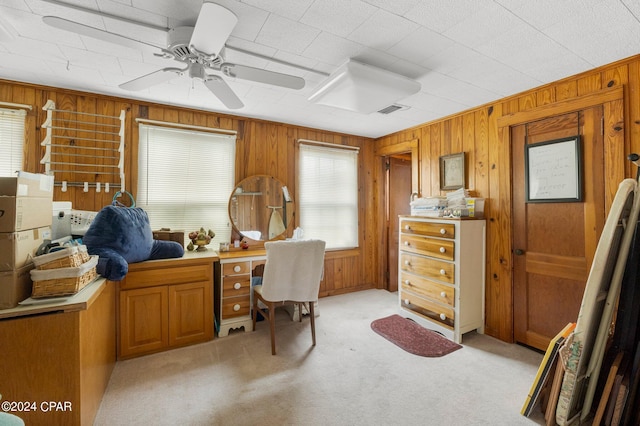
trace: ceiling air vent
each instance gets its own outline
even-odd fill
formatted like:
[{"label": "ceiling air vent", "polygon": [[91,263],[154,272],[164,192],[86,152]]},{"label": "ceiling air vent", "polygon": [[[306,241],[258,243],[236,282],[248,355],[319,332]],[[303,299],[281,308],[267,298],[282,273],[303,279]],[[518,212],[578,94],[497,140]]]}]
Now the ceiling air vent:
[{"label": "ceiling air vent", "polygon": [[376,112],[387,115],[400,110],[405,110],[409,108],[408,106],[401,105],[397,104],[393,104]]}]

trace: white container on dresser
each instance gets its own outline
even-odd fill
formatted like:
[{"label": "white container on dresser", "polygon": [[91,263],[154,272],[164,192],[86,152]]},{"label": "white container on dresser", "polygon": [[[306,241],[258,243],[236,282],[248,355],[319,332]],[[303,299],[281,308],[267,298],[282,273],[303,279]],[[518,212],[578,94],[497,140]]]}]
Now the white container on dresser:
[{"label": "white container on dresser", "polygon": [[431,218],[412,216],[400,216],[399,264],[399,298],[402,315],[409,317],[427,328],[438,331],[459,344],[464,333],[474,330],[484,333],[486,221],[482,219],[459,219]]}]

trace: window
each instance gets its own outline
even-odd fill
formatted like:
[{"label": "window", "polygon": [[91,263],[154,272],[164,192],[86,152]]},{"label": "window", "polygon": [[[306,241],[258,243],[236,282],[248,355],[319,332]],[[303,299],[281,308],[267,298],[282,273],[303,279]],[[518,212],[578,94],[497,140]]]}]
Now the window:
[{"label": "window", "polygon": [[358,150],[349,147],[337,148],[301,142],[299,146],[299,177],[298,189],[300,226],[303,230],[305,238],[320,239],[325,240],[327,249],[341,249],[358,247]]},{"label": "window", "polygon": [[211,245],[230,240],[231,230],[228,213],[228,199],[234,188],[235,170],[235,135],[228,135],[188,130],[152,126],[140,124],[138,175],[138,192],[136,204],[148,213],[152,229],[167,228],[185,231],[185,241],[187,233],[202,228],[213,230],[216,234]]},{"label": "window", "polygon": [[26,111],[21,109],[16,110],[0,108],[0,176],[6,177],[15,176],[15,172],[23,169],[23,155],[25,131],[25,125]]}]

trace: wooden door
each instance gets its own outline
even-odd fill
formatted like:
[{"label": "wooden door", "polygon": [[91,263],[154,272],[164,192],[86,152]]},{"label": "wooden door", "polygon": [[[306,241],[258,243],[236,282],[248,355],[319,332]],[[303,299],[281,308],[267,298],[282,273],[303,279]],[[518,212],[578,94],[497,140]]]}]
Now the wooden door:
[{"label": "wooden door", "polygon": [[388,162],[389,166],[388,171],[388,243],[388,283],[387,290],[393,292],[398,290],[398,255],[399,233],[399,215],[408,215],[410,212],[410,201],[412,189],[412,167],[411,156],[407,153],[406,158],[400,157],[389,157]]},{"label": "wooden door", "polygon": [[[602,108],[598,106],[580,111],[512,127],[513,230],[514,300],[514,337],[516,341],[542,350],[546,349],[549,342],[566,324],[577,320],[585,285],[598,241],[605,220],[604,181],[604,163],[602,125]],[[561,202],[527,203],[525,188],[525,148],[527,144],[533,144],[573,136],[580,135],[582,167],[582,202]]]}]

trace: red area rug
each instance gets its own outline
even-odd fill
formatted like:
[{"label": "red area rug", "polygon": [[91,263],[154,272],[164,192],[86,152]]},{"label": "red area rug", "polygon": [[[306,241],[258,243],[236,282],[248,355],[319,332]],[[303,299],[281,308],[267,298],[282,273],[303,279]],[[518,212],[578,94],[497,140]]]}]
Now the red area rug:
[{"label": "red area rug", "polygon": [[427,357],[440,357],[462,348],[462,346],[442,336],[436,332],[427,329],[419,325],[413,321],[395,314],[388,317],[375,320],[371,323],[371,328],[377,333],[406,351],[416,355]]}]

